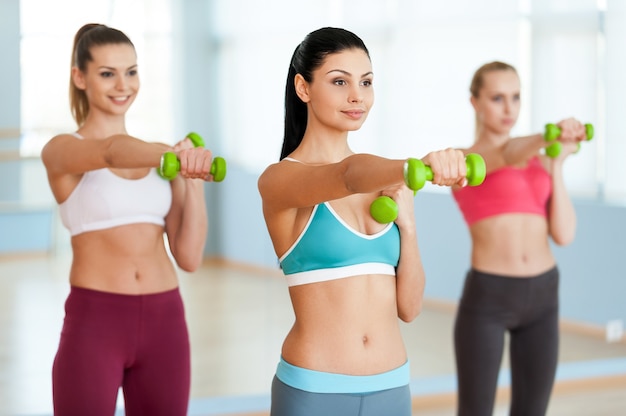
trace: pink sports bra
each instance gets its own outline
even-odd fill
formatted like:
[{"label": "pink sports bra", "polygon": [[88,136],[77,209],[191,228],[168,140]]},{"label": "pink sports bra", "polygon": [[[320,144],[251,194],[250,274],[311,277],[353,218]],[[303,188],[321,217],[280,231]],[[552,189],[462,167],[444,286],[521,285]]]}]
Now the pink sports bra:
[{"label": "pink sports bra", "polygon": [[542,165],[538,157],[534,157],[529,162],[527,166],[522,168],[507,166],[496,170],[488,174],[483,183],[479,186],[459,188],[453,191],[453,195],[464,217],[469,227],[476,222],[497,215],[509,213],[523,213],[534,214],[547,217],[547,203],[552,192],[551,177]]},{"label": "pink sports bra", "polygon": [[[172,195],[170,183],[158,176],[155,169],[151,169],[148,175],[139,179],[127,179],[119,177],[108,169],[104,168],[85,172],[76,187],[65,201],[59,205],[59,209],[62,222],[72,236],[91,231],[106,229],[118,226],[139,223],[150,223],[164,226],[166,216],[170,210]],[[73,134],[78,138],[83,138],[78,135]]]}]

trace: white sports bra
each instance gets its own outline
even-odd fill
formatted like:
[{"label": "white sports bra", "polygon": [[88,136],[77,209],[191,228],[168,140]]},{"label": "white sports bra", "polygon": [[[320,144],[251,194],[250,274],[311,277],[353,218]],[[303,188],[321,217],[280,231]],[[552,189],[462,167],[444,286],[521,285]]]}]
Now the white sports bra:
[{"label": "white sports bra", "polygon": [[[148,175],[139,179],[127,179],[117,176],[107,168],[84,172],[81,179],[66,201],[59,205],[60,214],[63,224],[73,236],[86,232],[99,230],[136,223],[150,223],[163,226],[171,205],[172,195],[170,183],[162,178],[156,173],[156,169],[151,169]],[[83,138],[76,133],[78,140]]]}]

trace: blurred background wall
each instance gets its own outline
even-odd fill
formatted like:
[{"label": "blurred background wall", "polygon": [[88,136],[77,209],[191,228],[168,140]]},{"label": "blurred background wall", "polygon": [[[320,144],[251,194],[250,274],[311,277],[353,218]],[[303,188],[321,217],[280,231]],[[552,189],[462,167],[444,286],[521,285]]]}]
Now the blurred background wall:
[{"label": "blurred background wall", "polygon": [[[622,258],[626,248],[626,148],[624,123],[626,86],[626,2],[619,0],[449,0],[437,2],[422,0],[192,0],[100,0],[0,0],[0,240],[0,257],[34,252],[54,254],[69,249],[69,234],[61,227],[39,156],[42,145],[55,134],[75,130],[67,98],[72,40],[76,30],[86,22],[104,23],[125,31],[136,44],[142,89],[128,116],[129,133],[146,140],[174,143],[193,130],[202,135],[210,149],[228,160],[228,175],[224,183],[207,184],[207,200],[211,224],[206,256],[263,267],[278,267],[264,224],[256,182],[264,167],[278,160],[282,139],[284,85],[291,53],[308,32],[323,26],[339,26],[353,31],[365,40],[374,63],[376,103],[364,127],[350,136],[353,150],[395,158],[420,157],[433,149],[470,146],[473,140],[474,123],[468,88],[473,72],[482,64],[496,59],[516,65],[522,81],[522,113],[514,133],[521,135],[542,132],[544,124],[572,116],[595,125],[596,137],[566,163],[566,183],[576,203],[579,224],[576,241],[568,247],[554,247],[561,270],[561,311],[563,318],[600,327],[613,319],[626,320],[625,283]],[[427,186],[416,198],[419,238],[427,274],[426,297],[456,302],[469,261],[469,237],[449,190]]]}]

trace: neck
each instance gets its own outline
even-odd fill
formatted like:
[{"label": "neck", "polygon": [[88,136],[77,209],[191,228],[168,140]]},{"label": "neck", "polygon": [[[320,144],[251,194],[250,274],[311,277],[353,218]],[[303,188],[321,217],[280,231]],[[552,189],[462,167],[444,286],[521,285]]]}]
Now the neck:
[{"label": "neck", "polygon": [[79,133],[86,137],[105,138],[117,134],[127,134],[125,123],[125,115],[106,115],[94,113],[90,113],[83,124],[79,129]]},{"label": "neck", "polygon": [[292,156],[306,163],[319,164],[335,163],[344,159],[348,156],[354,153],[350,148],[348,144],[348,131],[342,131],[325,128],[311,128],[308,126],[303,138],[297,149],[293,152]]},{"label": "neck", "polygon": [[510,138],[510,132],[496,132],[492,130],[489,130],[481,126],[477,126],[475,144],[487,144],[495,146],[499,146],[507,142]]}]

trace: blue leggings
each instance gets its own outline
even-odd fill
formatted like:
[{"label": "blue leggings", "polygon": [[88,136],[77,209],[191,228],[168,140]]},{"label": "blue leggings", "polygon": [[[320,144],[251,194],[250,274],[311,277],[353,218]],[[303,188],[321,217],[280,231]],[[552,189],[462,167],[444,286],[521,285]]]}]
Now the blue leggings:
[{"label": "blue leggings", "polygon": [[[398,369],[378,375],[370,376],[350,376],[312,371],[292,366],[282,360],[272,383],[270,416],[411,416],[411,397],[408,383],[410,376],[408,363]],[[377,385],[381,386],[382,390],[370,390]],[[368,392],[355,392],[365,387]],[[313,391],[303,390],[304,386],[310,387]],[[286,383],[295,384],[295,387]]]},{"label": "blue leggings", "polygon": [[559,340],[558,323],[558,291],[559,273],[556,267],[540,275],[527,278],[506,277],[470,270],[466,279],[456,318],[454,334],[458,387],[458,416],[490,416],[493,412],[498,376],[503,352],[505,332],[510,334],[511,389],[512,393],[510,416],[543,416],[546,412],[552,389],[557,365]]},{"label": "blue leggings", "polygon": [[190,386],[190,348],[182,301],[178,289],[161,293],[136,296],[110,293],[73,287],[65,303],[65,317],[59,347],[53,364],[53,400],[55,416],[112,416],[115,412],[118,391],[121,386],[125,400],[125,415],[130,416],[183,416],[187,414]]}]

